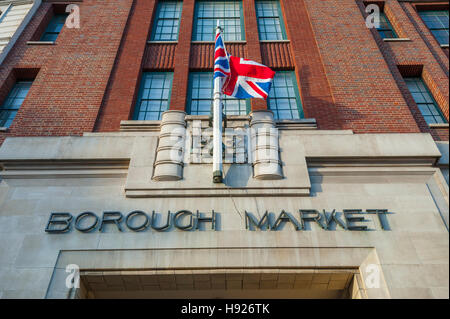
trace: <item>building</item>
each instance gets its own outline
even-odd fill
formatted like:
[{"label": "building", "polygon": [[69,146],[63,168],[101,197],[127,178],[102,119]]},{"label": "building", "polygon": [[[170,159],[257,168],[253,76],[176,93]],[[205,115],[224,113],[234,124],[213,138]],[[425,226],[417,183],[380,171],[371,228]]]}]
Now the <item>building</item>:
[{"label": "building", "polygon": [[0,1],[0,64],[1,64],[11,48],[14,46],[15,42],[34,14],[41,4],[41,0],[34,1],[32,0],[7,0],[3,1]]},{"label": "building", "polygon": [[[406,0],[367,1],[353,0],[239,0],[231,1],[81,0],[68,2],[43,0],[0,65],[0,178],[0,298],[206,298],[448,298],[449,250],[448,144],[449,94],[448,1]],[[220,19],[229,53],[265,64],[277,72],[268,101],[225,99],[226,127],[225,134],[224,183],[212,183],[209,117],[211,106],[215,20]],[[79,289],[69,278],[81,274]],[[371,28],[378,9],[381,23]]]}]

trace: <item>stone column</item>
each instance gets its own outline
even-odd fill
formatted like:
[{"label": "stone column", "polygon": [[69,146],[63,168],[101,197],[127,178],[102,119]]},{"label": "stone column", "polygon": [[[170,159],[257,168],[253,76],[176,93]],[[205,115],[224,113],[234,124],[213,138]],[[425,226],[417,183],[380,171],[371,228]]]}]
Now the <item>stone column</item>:
[{"label": "stone column", "polygon": [[254,178],[264,180],[274,180],[283,178],[281,167],[281,163],[279,155],[279,150],[278,131],[276,128],[272,111],[268,110],[258,110],[252,112],[250,125],[251,131],[251,154],[254,173]]},{"label": "stone column", "polygon": [[182,179],[183,163],[186,133],[185,111],[170,110],[163,113],[162,117],[161,126],[154,169],[153,179],[157,181],[172,181]]}]

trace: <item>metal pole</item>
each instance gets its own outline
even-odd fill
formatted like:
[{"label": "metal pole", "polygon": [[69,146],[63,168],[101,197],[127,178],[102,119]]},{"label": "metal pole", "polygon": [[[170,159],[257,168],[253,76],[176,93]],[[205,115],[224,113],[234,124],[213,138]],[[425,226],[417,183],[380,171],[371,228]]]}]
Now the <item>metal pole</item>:
[{"label": "metal pole", "polygon": [[[222,183],[223,179],[222,147],[222,77],[218,77],[214,79],[214,97],[213,120],[213,183]],[[217,20],[216,37],[221,31],[219,24],[219,20]]]}]

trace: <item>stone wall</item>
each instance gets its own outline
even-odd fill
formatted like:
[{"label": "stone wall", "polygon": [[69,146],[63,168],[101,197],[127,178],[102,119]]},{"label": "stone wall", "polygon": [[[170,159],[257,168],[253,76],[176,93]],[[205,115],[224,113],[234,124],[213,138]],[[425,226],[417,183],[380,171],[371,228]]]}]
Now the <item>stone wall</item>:
[{"label": "stone wall", "polygon": [[[123,270],[167,271],[200,269],[207,272],[212,270],[224,274],[231,269],[292,269],[297,272],[301,269],[352,269],[361,276],[362,295],[368,298],[448,298],[448,186],[435,162],[441,155],[429,134],[387,134],[371,135],[309,130],[281,130],[280,135],[280,158],[283,170],[283,180],[259,181],[253,177],[251,164],[229,164],[223,173],[235,176],[225,180],[225,184],[212,184],[211,164],[184,164],[182,181],[152,181],[158,136],[157,132],[145,131],[87,134],[83,137],[8,138],[0,149],[0,162],[3,168],[0,189],[0,257],[0,297],[66,298],[72,296],[65,286],[67,264],[79,264],[81,271],[109,271],[108,276]],[[101,216],[106,211],[121,212],[125,218],[131,211],[142,210],[151,216],[152,212],[165,214],[185,209],[211,216],[212,210],[218,215],[215,231],[207,221],[199,230],[184,231],[175,227],[162,231],[156,231],[150,227],[140,232],[132,231],[122,223],[122,233],[113,223],[106,224],[101,232],[98,228],[87,234],[74,229],[60,234],[44,232],[51,212],[69,212],[75,217],[87,210]],[[289,222],[277,230],[246,230],[245,211],[260,219],[266,211],[278,216],[283,209],[299,220],[299,209],[312,209],[341,212],[345,209],[386,209],[389,227],[383,227],[376,215],[364,214],[365,222],[356,224],[369,226],[367,231],[349,230],[338,225],[326,231],[315,222],[305,221],[305,227],[297,231]],[[369,264],[381,268],[380,288],[368,287],[365,283],[370,271]]]}]

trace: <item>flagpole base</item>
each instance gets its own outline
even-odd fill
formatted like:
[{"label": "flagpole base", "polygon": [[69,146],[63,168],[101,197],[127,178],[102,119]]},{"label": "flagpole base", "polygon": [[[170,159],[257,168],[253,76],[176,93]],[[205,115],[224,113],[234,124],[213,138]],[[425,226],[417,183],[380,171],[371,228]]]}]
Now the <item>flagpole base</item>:
[{"label": "flagpole base", "polygon": [[223,178],[222,171],[218,170],[213,172],[213,183],[221,183],[223,182]]}]

